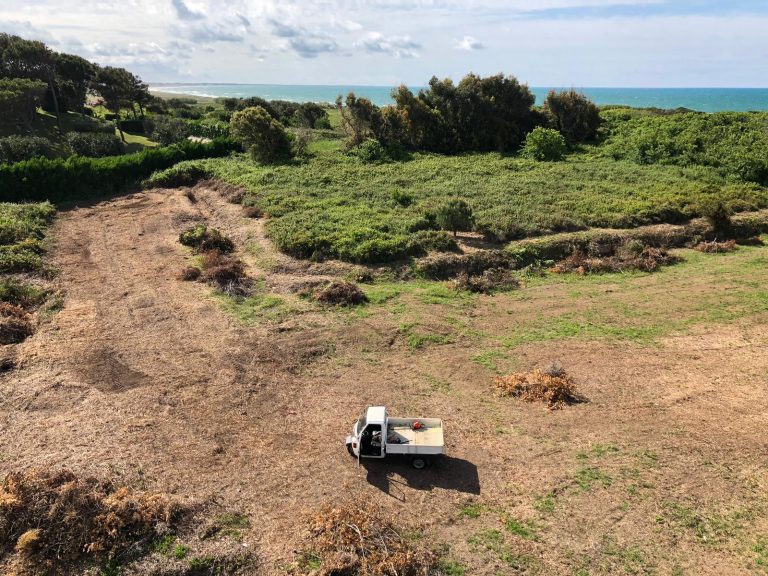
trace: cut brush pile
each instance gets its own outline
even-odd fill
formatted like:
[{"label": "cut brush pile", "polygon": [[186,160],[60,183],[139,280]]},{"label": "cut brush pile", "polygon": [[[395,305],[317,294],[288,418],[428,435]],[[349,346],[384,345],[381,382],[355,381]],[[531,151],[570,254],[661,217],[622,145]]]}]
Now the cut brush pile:
[{"label": "cut brush pile", "polygon": [[103,562],[120,559],[144,547],[158,535],[158,528],[171,526],[181,514],[181,508],[164,495],[133,492],[129,489],[91,478],[82,479],[67,471],[36,470],[8,473],[0,487],[0,568],[6,565],[9,574],[76,574],[81,563]]},{"label": "cut brush pile", "polygon": [[715,240],[711,242],[701,242],[695,246],[695,249],[701,252],[708,253],[724,253],[736,250],[736,240],[731,240],[720,242]]},{"label": "cut brush pile", "polygon": [[378,509],[367,504],[327,507],[312,515],[309,520],[308,552],[304,552],[304,557],[310,556],[314,560],[312,568],[299,558],[299,569],[305,574],[311,572],[320,576],[441,576],[439,555],[406,537],[401,530]]},{"label": "cut brush pile", "polygon": [[647,246],[643,247],[627,246],[608,256],[591,256],[579,249],[575,250],[569,257],[559,262],[554,266],[553,271],[557,273],[569,273],[574,272],[579,274],[617,272],[636,270],[651,272],[655,271],[662,266],[676,264],[680,258],[670,254],[666,249]]},{"label": "cut brush pile", "polygon": [[550,410],[560,409],[567,404],[572,404],[584,401],[583,397],[577,393],[575,381],[561,367],[554,367],[544,371],[536,369],[530,372],[513,374],[496,378],[495,385],[497,394],[504,397],[516,397],[528,402],[545,402]]}]

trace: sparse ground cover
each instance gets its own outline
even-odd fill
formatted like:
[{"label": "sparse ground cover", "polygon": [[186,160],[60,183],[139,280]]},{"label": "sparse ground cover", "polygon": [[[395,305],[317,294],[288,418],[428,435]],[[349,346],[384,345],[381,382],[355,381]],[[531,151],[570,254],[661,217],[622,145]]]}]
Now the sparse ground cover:
[{"label": "sparse ground cover", "polygon": [[[439,204],[460,195],[472,204],[479,229],[503,239],[561,229],[635,225],[696,215],[707,198],[723,200],[736,210],[765,207],[766,188],[735,180],[716,166],[646,165],[603,157],[592,147],[571,154],[565,162],[541,163],[495,154],[455,156],[416,154],[407,162],[366,164],[343,153],[337,132],[321,131],[307,161],[260,167],[242,157],[184,163],[151,179],[147,185],[168,186],[98,203],[64,207],[51,229],[53,210],[49,205],[0,205],[0,230],[6,246],[49,246],[49,256],[0,285],[0,298],[21,307],[38,305],[49,289],[64,293],[59,312],[13,351],[19,362],[1,365],[0,399],[0,475],[35,466],[63,467],[147,492],[165,492],[193,507],[212,504],[228,512],[204,510],[203,527],[143,538],[141,562],[116,561],[98,568],[105,574],[301,574],[323,569],[351,570],[383,559],[379,545],[398,547],[402,557],[430,567],[431,576],[522,574],[562,575],[766,573],[768,512],[764,401],[768,379],[768,236],[741,243],[712,242],[703,220],[686,224],[690,229],[634,230],[632,249],[645,246],[643,233],[659,238],[687,235],[659,266],[561,267],[519,259],[521,245],[489,242],[477,234],[461,234],[449,254],[373,268],[327,259],[335,255],[357,262],[414,254],[437,237],[423,234]],[[438,416],[445,420],[448,456],[420,473],[394,461],[357,464],[344,452],[343,439],[364,405],[383,404],[399,414]],[[517,398],[519,375],[550,373],[553,361],[562,365],[567,391],[578,393],[578,404],[564,400],[558,411]],[[543,240],[600,252],[615,231],[592,230]],[[447,270],[478,267],[481,260],[493,269],[482,284],[458,281]],[[0,572],[10,565],[17,542],[0,542]],[[33,282],[39,266],[59,271],[48,287]],[[516,385],[511,395],[495,394],[496,378]],[[355,502],[381,505],[375,523]],[[339,520],[350,538],[334,541]]]},{"label": "sparse ground cover", "polygon": [[[255,574],[310,573],[335,556],[319,551],[298,519],[353,497],[376,502],[401,526],[418,526],[420,531],[398,535],[438,554],[434,574],[711,574],[764,572],[768,469],[764,461],[763,409],[767,373],[768,248],[740,245],[730,252],[672,251],[682,262],[656,271],[582,275],[533,271],[518,274],[519,288],[489,295],[457,290],[449,281],[397,280],[393,273],[375,269],[371,279],[359,267],[293,260],[277,251],[266,238],[264,220],[250,218],[219,191],[202,184],[193,189],[157,190],[63,212],[54,227],[56,282],[67,293],[62,311],[18,349],[24,365],[0,375],[0,431],[7,440],[0,451],[1,474],[35,464],[66,465],[81,473],[120,478],[120,483],[200,502],[215,501],[238,514],[190,537],[156,541],[152,553],[181,573],[205,573],[219,566],[215,550],[198,544],[199,533],[221,534],[257,556]],[[363,406],[381,403],[402,414],[438,415],[446,420],[449,458],[418,474],[398,462],[357,465],[344,452],[342,439]],[[249,297],[234,297],[177,276],[185,266],[200,266],[200,257],[179,242],[179,234],[200,223],[229,237],[255,288]],[[553,360],[562,363],[587,401],[557,411],[493,394],[495,376],[547,367]],[[334,278],[357,279],[368,301],[355,307],[330,307],[300,296],[297,287]],[[113,565],[121,574],[143,574],[141,566]]]}]

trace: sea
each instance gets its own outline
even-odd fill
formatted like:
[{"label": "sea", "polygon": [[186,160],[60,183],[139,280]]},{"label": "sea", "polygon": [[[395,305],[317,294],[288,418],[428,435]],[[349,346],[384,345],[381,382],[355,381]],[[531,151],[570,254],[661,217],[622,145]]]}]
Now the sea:
[{"label": "sea", "polygon": [[[583,93],[599,106],[610,104],[671,109],[681,107],[704,112],[731,111],[751,111],[768,110],[768,88],[604,88],[591,87],[575,89]],[[390,86],[294,85],[242,84],[158,84],[151,85],[151,91],[203,97],[246,97],[257,96],[269,100],[285,100],[299,102],[334,102],[338,95],[353,92],[359,96],[363,96],[380,106],[392,103]],[[550,90],[562,90],[562,87],[531,87],[537,104],[541,104]],[[411,87],[415,93],[422,87]]]}]

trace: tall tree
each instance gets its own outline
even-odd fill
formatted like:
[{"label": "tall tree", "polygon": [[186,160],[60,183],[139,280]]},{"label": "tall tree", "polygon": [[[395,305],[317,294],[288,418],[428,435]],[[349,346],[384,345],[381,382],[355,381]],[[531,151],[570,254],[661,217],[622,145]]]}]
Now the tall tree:
[{"label": "tall tree", "polygon": [[115,118],[116,126],[120,134],[122,141],[125,142],[125,137],[121,125],[120,112],[122,108],[131,105],[134,90],[133,75],[125,69],[115,67],[108,66],[99,68],[95,76],[93,87],[95,91],[99,93],[104,100],[108,110],[115,114]]}]

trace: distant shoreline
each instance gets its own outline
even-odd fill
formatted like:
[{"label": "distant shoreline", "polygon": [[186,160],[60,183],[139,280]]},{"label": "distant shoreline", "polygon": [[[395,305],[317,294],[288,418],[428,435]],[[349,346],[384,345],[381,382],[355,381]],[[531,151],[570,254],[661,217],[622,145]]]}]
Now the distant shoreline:
[{"label": "distant shoreline", "polygon": [[[639,108],[658,108],[667,109],[684,108],[706,112],[731,111],[768,111],[768,88],[622,88],[574,87],[599,105],[621,105]],[[393,103],[391,96],[393,87],[362,85],[353,86],[331,85],[290,85],[203,83],[158,83],[149,86],[152,93],[164,98],[193,98],[200,102],[209,102],[219,98],[232,98],[259,97],[269,100],[285,100],[297,102],[334,103],[337,97],[351,91],[370,99],[373,103],[381,106]],[[536,104],[541,106],[549,90],[562,90],[570,87],[529,87],[536,97]],[[423,86],[411,86],[411,90],[418,91]]]}]

